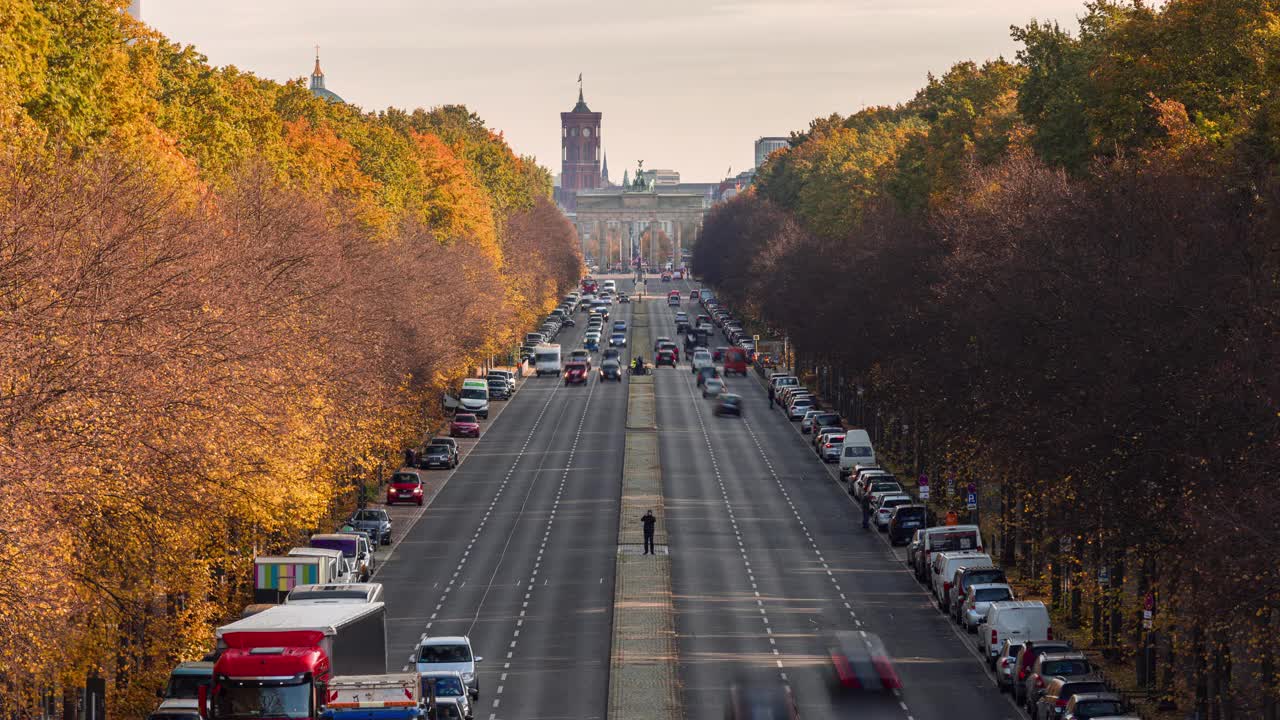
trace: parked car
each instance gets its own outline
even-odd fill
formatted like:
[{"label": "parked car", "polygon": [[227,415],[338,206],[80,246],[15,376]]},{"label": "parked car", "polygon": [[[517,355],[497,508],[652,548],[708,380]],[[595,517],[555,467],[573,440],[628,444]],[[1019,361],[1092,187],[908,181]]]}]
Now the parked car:
[{"label": "parked car", "polygon": [[[978,634],[978,647],[992,669],[1002,640],[1009,639],[1024,642],[1025,648],[1020,652],[1015,672],[1015,697],[1019,694],[1022,681],[1031,664],[1023,662],[1024,656],[1029,658],[1047,648],[1052,640],[1052,628],[1046,605],[1041,601],[1016,601],[992,602],[987,612],[986,621]],[[1071,649],[1069,645],[1065,648],[1058,645],[1054,649]]]},{"label": "parked car", "polygon": [[509,400],[511,393],[508,384],[505,379],[494,378],[487,379],[489,399],[494,400]]},{"label": "parked car", "polygon": [[1092,676],[1096,671],[1084,653],[1073,651],[1062,653],[1045,653],[1039,654],[1023,682],[1023,707],[1030,714],[1036,713],[1036,704],[1045,690],[1049,680],[1056,677],[1073,678],[1083,678]]},{"label": "parked car", "polygon": [[499,379],[506,381],[509,393],[514,391],[516,387],[516,372],[509,370],[501,370],[495,369],[488,372],[486,377],[490,380]]},{"label": "parked car", "polygon": [[812,436],[812,442],[815,452],[821,456],[821,448],[826,440],[827,436],[834,435],[838,435],[842,437],[846,434],[844,429],[840,425],[824,426],[815,424]]},{"label": "parked car", "polygon": [[823,413],[816,409],[809,409],[802,417],[800,423],[800,429],[802,434],[810,434],[813,430],[813,418]]},{"label": "parked car", "polygon": [[[887,532],[890,544],[894,546],[911,542],[913,537],[927,524],[927,506],[920,504],[910,504],[897,506],[891,515]],[[908,556],[912,553],[909,549]]]},{"label": "parked car", "polygon": [[989,555],[972,550],[937,553],[931,558],[931,587],[939,608],[944,612],[949,612],[951,595],[956,572],[961,568],[967,566],[989,566],[994,563]]},{"label": "parked car", "polygon": [[169,678],[164,688],[158,694],[161,699],[188,699],[193,700],[198,698],[199,688],[211,684],[213,672],[213,662],[195,662],[181,662],[171,670]]},{"label": "parked car", "polygon": [[903,494],[889,494],[879,497],[872,509],[872,522],[879,531],[887,531],[892,512],[897,507],[912,504],[913,500],[910,496]]},{"label": "parked car", "polygon": [[1101,678],[1088,677],[1079,678],[1055,677],[1050,679],[1036,706],[1036,711],[1032,715],[1033,720],[1059,720],[1073,696],[1080,694],[1106,693],[1109,689]]},{"label": "parked car", "polygon": [[840,452],[845,436],[843,433],[830,432],[823,435],[820,443],[817,449],[820,456],[825,463],[834,463],[838,461]]},{"label": "parked car", "polygon": [[455,414],[450,424],[450,435],[455,438],[460,437],[469,437],[480,438],[480,425],[475,415],[466,413]]},{"label": "parked car", "polygon": [[1003,693],[1012,691],[1014,680],[1014,672],[1018,653],[1024,644],[1017,641],[1005,639],[998,650],[995,670],[998,689]]},{"label": "parked car", "polygon": [[717,416],[731,415],[741,417],[743,413],[742,404],[742,398],[738,395],[730,393],[724,393],[719,396],[713,413]]},{"label": "parked car", "polygon": [[799,420],[803,418],[805,414],[813,408],[814,402],[810,397],[802,397],[795,400],[787,409],[787,417],[791,420]]},{"label": "parked car", "polygon": [[416,654],[416,671],[421,674],[427,674],[439,671],[459,672],[473,701],[479,698],[479,684],[475,665],[484,659],[474,655],[469,637],[463,636],[440,636],[426,638],[419,643]]},{"label": "parked car", "polygon": [[390,479],[386,493],[386,504],[391,505],[401,502],[410,502],[421,506],[423,503],[424,489],[422,480],[418,473],[396,472]]},{"label": "parked car", "polygon": [[[1042,654],[1058,652],[1068,652],[1074,650],[1073,646],[1067,641],[1055,641],[1042,638],[1036,640],[1027,639],[1023,641],[1023,646],[1016,658],[1013,665],[1012,689],[1015,703],[1020,705],[1025,703],[1025,681],[1033,666],[1036,659]],[[1015,605],[1019,603],[993,603],[992,609],[988,611],[987,623],[992,623],[992,612],[1004,605]],[[983,632],[988,631],[984,627]]]},{"label": "parked car", "polygon": [[1016,599],[1010,585],[1002,583],[976,583],[970,585],[960,606],[961,621],[968,632],[975,633],[986,618],[986,614],[992,602],[1007,601]]},{"label": "parked car", "polygon": [[[457,462],[453,448],[443,444],[431,444],[426,447],[419,456],[420,467],[427,469],[435,468],[450,469],[456,467]],[[421,495],[419,494],[418,499],[421,505]]]},{"label": "parked car", "polygon": [[147,716],[147,720],[200,720],[201,716],[199,710],[198,699],[185,699],[168,699],[162,700],[159,706]]},{"label": "parked car", "polygon": [[371,541],[376,544],[387,545],[391,543],[392,523],[389,515],[385,509],[377,508],[363,508],[355,511],[346,522],[356,529],[370,534]]},{"label": "parked car", "polygon": [[1091,719],[1122,720],[1140,720],[1135,716],[1120,716],[1125,712],[1123,702],[1119,695],[1114,693],[1076,694],[1068,701],[1060,720],[1087,720]]},{"label": "parked car", "polygon": [[[964,624],[964,614],[962,609],[966,601],[968,590],[971,585],[982,583],[1007,583],[1007,578],[1002,568],[993,565],[987,566],[964,566],[956,574],[954,581],[954,591],[949,612],[953,620],[959,624]],[[985,616],[985,607],[980,615]]]}]

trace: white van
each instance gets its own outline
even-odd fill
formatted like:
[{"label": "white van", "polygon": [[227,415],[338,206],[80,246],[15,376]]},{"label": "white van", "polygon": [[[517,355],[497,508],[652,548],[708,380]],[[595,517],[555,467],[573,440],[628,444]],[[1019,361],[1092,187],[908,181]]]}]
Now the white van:
[{"label": "white van", "polygon": [[978,649],[986,660],[989,666],[993,665],[1001,646],[1006,639],[1018,643],[1033,641],[1051,640],[1053,636],[1050,618],[1045,604],[1041,601],[1004,601],[991,603],[986,615],[978,629]]},{"label": "white van", "polygon": [[868,466],[876,464],[875,456],[870,437],[866,431],[861,429],[850,429],[846,433],[839,464],[839,473],[842,478],[847,477],[852,473],[855,466]]},{"label": "white van", "polygon": [[552,374],[558,377],[561,372],[561,357],[560,344],[540,344],[534,348],[534,359],[536,375]]},{"label": "white van", "polygon": [[354,582],[358,579],[354,570],[348,560],[340,550],[332,549],[305,547],[296,547],[287,552],[288,556],[305,556],[326,558],[330,567],[330,576],[336,583],[349,583]]},{"label": "white van", "polygon": [[460,410],[476,414],[478,417],[487,419],[489,414],[489,397],[487,380],[477,379],[468,379],[463,381],[460,398]]},{"label": "white van", "polygon": [[915,569],[918,579],[928,582],[931,565],[931,554],[938,552],[972,551],[983,552],[983,545],[978,526],[974,525],[932,526],[922,532],[922,543],[917,555],[917,564]]},{"label": "white van", "polygon": [[931,559],[931,576],[930,583],[934,597],[942,608],[950,608],[950,597],[955,573],[959,568],[969,566],[973,567],[993,565],[991,558],[988,554],[973,551],[955,551],[935,553]]}]

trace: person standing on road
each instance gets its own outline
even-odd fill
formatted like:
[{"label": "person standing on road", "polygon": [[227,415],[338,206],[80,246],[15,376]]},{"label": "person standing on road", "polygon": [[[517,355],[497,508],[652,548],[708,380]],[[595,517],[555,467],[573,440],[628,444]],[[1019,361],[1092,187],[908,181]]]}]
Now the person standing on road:
[{"label": "person standing on road", "polygon": [[404,450],[404,462],[406,466],[411,468],[416,467],[417,455],[415,448],[409,447]]},{"label": "person standing on road", "polygon": [[861,499],[862,517],[862,527],[865,529],[869,529],[869,523],[871,512],[869,493],[864,493]]},{"label": "person standing on road", "polygon": [[771,383],[769,383],[768,390],[768,394],[769,408],[772,409],[774,405],[775,391],[774,385]]},{"label": "person standing on road", "polygon": [[656,518],[649,509],[641,519],[643,525],[644,545],[644,554],[654,554],[654,535],[656,522]]}]

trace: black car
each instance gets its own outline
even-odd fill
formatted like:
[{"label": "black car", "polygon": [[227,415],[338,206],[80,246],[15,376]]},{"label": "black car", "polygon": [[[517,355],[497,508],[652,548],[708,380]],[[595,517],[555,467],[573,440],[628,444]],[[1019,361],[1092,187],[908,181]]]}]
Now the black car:
[{"label": "black car", "polygon": [[507,400],[511,397],[508,383],[504,380],[493,379],[488,381],[488,389],[489,399],[494,400]]},{"label": "black car", "polygon": [[420,455],[419,466],[424,469],[439,468],[450,469],[457,466],[457,460],[452,448],[442,444],[433,444],[426,447]]},{"label": "black car", "polygon": [[618,348],[614,347],[603,349],[602,356],[602,361],[611,359],[620,360],[621,352]]},{"label": "black car", "polygon": [[742,399],[739,395],[733,394],[722,394],[719,398],[714,411],[715,416],[731,415],[741,417],[742,415]]},{"label": "black car", "polygon": [[616,359],[608,359],[603,362],[599,370],[600,376],[602,380],[611,380],[621,382],[622,378],[622,373],[620,365]]},{"label": "black car", "polygon": [[912,504],[896,507],[889,521],[888,534],[891,545],[908,544],[916,531],[926,527],[927,517],[927,507],[923,505]]},{"label": "black car", "polygon": [[373,544],[389,545],[391,541],[392,528],[391,519],[384,509],[366,508],[355,511],[346,523],[358,531],[365,532]]}]

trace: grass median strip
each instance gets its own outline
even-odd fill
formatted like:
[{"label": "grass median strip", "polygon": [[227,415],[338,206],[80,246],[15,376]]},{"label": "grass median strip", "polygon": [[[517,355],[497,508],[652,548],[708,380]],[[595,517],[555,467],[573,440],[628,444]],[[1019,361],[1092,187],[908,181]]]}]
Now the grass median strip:
[{"label": "grass median strip", "polygon": [[[612,720],[677,720],[683,717],[675,675],[677,657],[674,632],[674,613],[657,434],[653,375],[630,377],[624,453],[614,604],[608,718]],[[630,344],[634,352],[643,353],[651,344],[646,303],[640,302],[634,305]],[[641,516],[650,509],[657,518],[654,555],[644,555]]]}]

